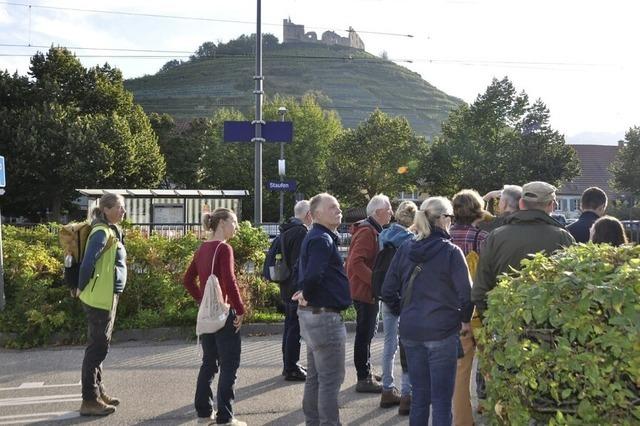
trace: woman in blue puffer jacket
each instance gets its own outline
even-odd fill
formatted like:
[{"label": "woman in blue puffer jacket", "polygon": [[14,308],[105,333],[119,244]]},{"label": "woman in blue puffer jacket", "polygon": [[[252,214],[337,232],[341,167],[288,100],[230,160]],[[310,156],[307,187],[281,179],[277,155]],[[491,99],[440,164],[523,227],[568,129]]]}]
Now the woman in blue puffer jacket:
[{"label": "woman in blue puffer jacket", "polygon": [[399,324],[400,339],[406,351],[412,394],[410,414],[410,425],[415,426],[428,424],[430,406],[433,411],[433,426],[452,425],[451,412],[461,327],[470,331],[469,323],[473,308],[470,298],[471,283],[465,258],[460,248],[452,243],[448,232],[453,214],[451,202],[443,197],[431,197],[424,201],[416,215],[414,226],[416,237],[402,245],[394,257],[385,278],[382,290],[383,301],[394,311],[400,315]]}]

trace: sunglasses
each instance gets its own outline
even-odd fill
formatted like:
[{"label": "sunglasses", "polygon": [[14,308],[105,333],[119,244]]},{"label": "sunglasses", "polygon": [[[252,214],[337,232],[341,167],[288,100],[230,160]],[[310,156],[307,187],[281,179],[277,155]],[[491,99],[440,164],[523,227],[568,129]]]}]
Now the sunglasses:
[{"label": "sunglasses", "polygon": [[450,214],[444,214],[440,216],[443,217],[447,217],[451,219],[454,219],[455,216]]}]

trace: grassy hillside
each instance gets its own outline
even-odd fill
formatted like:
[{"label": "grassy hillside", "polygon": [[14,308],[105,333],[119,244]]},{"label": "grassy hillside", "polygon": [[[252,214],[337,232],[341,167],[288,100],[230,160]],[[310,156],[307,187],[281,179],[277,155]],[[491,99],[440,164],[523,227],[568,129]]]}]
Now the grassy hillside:
[{"label": "grassy hillside", "polygon": [[[263,63],[264,87],[267,98],[276,94],[299,97],[309,90],[319,91],[328,97],[323,106],[334,109],[338,112],[345,127],[354,127],[368,116],[376,106],[389,114],[406,116],[418,134],[431,136],[439,132],[441,123],[447,116],[450,110],[458,106],[462,101],[439,90],[425,81],[417,74],[405,68],[362,51],[339,46],[328,46],[304,43],[281,45],[276,49],[265,51]],[[155,75],[126,81],[126,87],[134,93],[135,99],[148,112],[169,113],[177,119],[182,119],[209,116],[217,108],[224,106],[234,106],[246,112],[252,112],[255,64],[252,56],[224,56],[217,58],[192,61]]]}]

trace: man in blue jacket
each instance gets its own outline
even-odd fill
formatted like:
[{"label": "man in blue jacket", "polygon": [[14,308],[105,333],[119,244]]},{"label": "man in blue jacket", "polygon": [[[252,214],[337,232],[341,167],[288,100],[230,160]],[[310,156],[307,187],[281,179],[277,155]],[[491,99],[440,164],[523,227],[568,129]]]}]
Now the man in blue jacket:
[{"label": "man in blue jacket", "polygon": [[310,200],[310,209],[314,224],[303,241],[300,254],[298,276],[298,292],[292,297],[299,302],[298,312],[301,334],[307,345],[307,373],[303,401],[303,410],[307,424],[339,425],[338,393],[345,377],[345,355],[346,329],[340,313],[352,303],[350,295],[349,284],[338,249],[338,238],[336,231],[342,220],[342,215],[338,201],[331,195],[323,193],[315,196]]},{"label": "man in blue jacket", "polygon": [[585,243],[589,241],[590,237],[590,230],[594,222],[603,215],[606,209],[608,200],[605,192],[601,189],[597,187],[590,187],[583,192],[581,198],[581,214],[578,220],[566,228],[578,243]]}]

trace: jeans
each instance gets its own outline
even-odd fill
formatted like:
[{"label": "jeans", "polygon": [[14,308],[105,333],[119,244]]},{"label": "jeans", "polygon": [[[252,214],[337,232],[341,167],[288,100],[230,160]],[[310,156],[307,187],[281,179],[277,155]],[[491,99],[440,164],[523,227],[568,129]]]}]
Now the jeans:
[{"label": "jeans", "polygon": [[[384,335],[384,344],[382,366],[382,384],[384,390],[391,390],[394,386],[394,361],[398,346],[398,330],[399,316],[396,316],[384,301],[381,308],[382,312]],[[403,365],[402,374],[401,394],[406,396],[411,394],[411,386],[408,372]]]},{"label": "jeans", "polygon": [[371,341],[377,329],[379,306],[378,301],[373,304],[353,301],[356,312],[356,330],[354,344],[354,363],[356,368],[358,381],[368,378],[371,374],[370,353]]},{"label": "jeans", "polygon": [[338,395],[345,376],[345,359],[346,329],[340,314],[327,312],[315,314],[310,311],[299,310],[298,315],[300,323],[301,334],[307,346],[307,374],[304,391],[303,402],[303,409],[306,425],[312,426],[321,425],[340,425],[338,402]]},{"label": "jeans", "polygon": [[86,316],[88,325],[87,340],[87,345],[82,365],[81,381],[82,383],[82,399],[85,401],[92,401],[98,399],[105,390],[102,381],[102,363],[106,358],[109,348],[116,314],[118,299],[118,295],[114,295],[113,303],[111,311],[95,308],[85,304],[83,306]]},{"label": "jeans", "polygon": [[406,352],[412,389],[412,397],[410,413],[410,426],[428,425],[430,407],[432,408],[433,420],[433,426],[448,426],[452,424],[452,400],[455,382],[459,339],[457,333],[438,341],[417,341],[402,339]]},{"label": "jeans", "polygon": [[200,337],[203,353],[201,365],[197,380],[195,396],[195,407],[198,417],[209,417],[213,411],[213,395],[211,387],[215,374],[220,370],[217,389],[217,402],[216,423],[228,423],[233,417],[232,403],[235,397],[234,392],[234,386],[237,377],[236,373],[240,363],[241,347],[241,339],[232,323],[236,317],[234,310],[230,309],[228,317],[224,327],[215,333],[204,334]]},{"label": "jeans", "polygon": [[288,373],[294,371],[299,368],[298,363],[300,356],[300,326],[297,311],[297,302],[287,301],[284,305],[285,314],[284,327],[282,342],[283,361],[284,371]]}]

